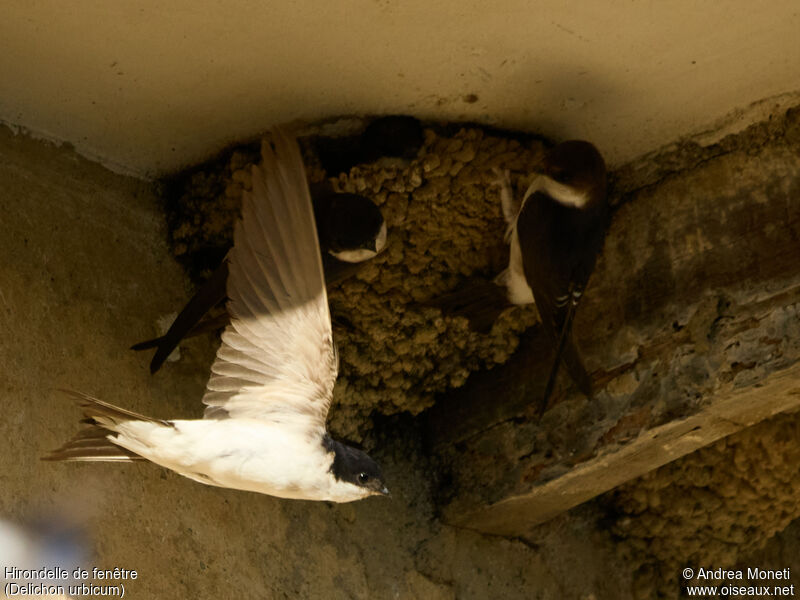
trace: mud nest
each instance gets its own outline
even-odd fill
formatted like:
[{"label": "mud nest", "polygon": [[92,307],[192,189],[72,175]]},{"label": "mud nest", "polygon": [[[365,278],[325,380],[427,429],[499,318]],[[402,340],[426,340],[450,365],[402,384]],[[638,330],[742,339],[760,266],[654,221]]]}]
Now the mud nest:
[{"label": "mud nest", "polygon": [[[383,211],[389,230],[387,247],[379,256],[363,265],[356,275],[328,291],[341,365],[330,426],[336,434],[359,440],[367,429],[372,411],[388,415],[406,411],[415,415],[432,404],[435,394],[464,384],[470,372],[505,362],[516,349],[520,334],[539,319],[534,307],[508,309],[486,335],[471,331],[465,318],[445,316],[437,309],[425,306],[425,302],[452,290],[470,276],[493,277],[507,265],[508,256],[499,196],[492,167],[510,169],[516,193],[522,193],[541,162],[545,145],[536,139],[511,139],[470,126],[451,134],[426,128],[424,142],[414,160],[383,159],[370,164],[362,164],[328,180],[337,191],[359,193],[372,199]],[[231,243],[233,225],[240,209],[242,190],[250,187],[250,164],[258,159],[257,144],[232,151],[224,162],[197,170],[183,178],[169,212],[173,252],[195,275],[216,266]],[[319,182],[327,177],[312,152],[312,145],[302,140],[310,182]]]},{"label": "mud nest", "polygon": [[798,473],[800,462],[800,413],[776,417],[721,440],[710,446],[669,464],[612,492],[609,497],[619,515],[613,526],[613,532],[623,538],[620,548],[632,564],[641,565],[636,573],[635,598],[674,597],[682,568],[736,567],[749,554],[763,547],[768,540],[800,515],[800,479]]}]

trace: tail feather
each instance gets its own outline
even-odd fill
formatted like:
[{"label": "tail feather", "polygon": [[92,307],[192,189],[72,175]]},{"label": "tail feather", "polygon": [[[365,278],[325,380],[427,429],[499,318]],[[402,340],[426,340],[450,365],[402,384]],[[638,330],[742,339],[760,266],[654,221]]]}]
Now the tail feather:
[{"label": "tail feather", "polygon": [[[217,316],[208,317],[201,321],[185,334],[182,339],[186,339],[204,334],[213,332],[223,328],[230,322],[229,314],[225,313]],[[155,338],[134,344],[129,349],[139,351],[164,347],[161,354],[170,349],[168,357],[181,340],[175,339],[175,335],[168,337],[166,333],[164,336]],[[153,363],[156,370],[161,367],[164,361]]]},{"label": "tail feather", "polygon": [[118,423],[128,421],[144,421],[156,423],[166,426],[172,426],[171,422],[155,419],[117,407],[82,393],[69,390],[60,390],[78,404],[86,418],[81,421],[89,426],[81,430],[69,441],[41,459],[48,461],[121,461],[144,460],[141,456],[116,444],[114,440],[116,433],[113,428]]},{"label": "tail feather", "polygon": [[583,394],[591,399],[592,393],[592,382],[579,356],[572,337],[572,323],[576,307],[574,302],[568,302],[567,311],[564,319],[554,355],[553,364],[545,389],[542,401],[543,411],[549,410],[555,403],[551,397],[556,382],[560,364],[563,360],[571,377]]},{"label": "tail feather", "polygon": [[[176,318],[166,333],[162,336],[134,344],[129,349],[139,351],[157,348],[150,365],[151,374],[157,372],[182,340],[221,329],[229,324],[231,318],[225,309],[217,316],[209,316],[214,307],[220,305],[225,298],[225,288],[228,275],[228,261],[224,261],[208,281],[202,285]],[[323,264],[327,286],[334,286],[351,277],[364,266],[360,263],[349,263],[340,261],[327,254],[323,254]]]},{"label": "tail feather", "polygon": [[563,352],[570,334],[573,316],[574,316],[574,306],[572,302],[568,302],[567,307],[567,311],[561,329],[557,343],[553,361],[553,365],[546,385],[542,401],[545,411],[551,407],[550,398],[555,385]]},{"label": "tail feather", "polygon": [[42,459],[46,461],[84,461],[88,462],[101,461],[127,461],[144,460],[143,458],[130,451],[115,444],[111,439],[112,433],[108,430],[98,425],[93,425],[78,433],[74,438]]},{"label": "tail feather", "polygon": [[158,348],[150,364],[151,374],[159,370],[163,364],[182,339],[186,338],[209,311],[226,298],[226,284],[229,271],[227,258],[225,259],[206,282],[201,286],[176,318],[165,335],[155,340],[150,340],[134,345],[132,349],[141,350],[153,347]]},{"label": "tail feather", "polygon": [[130,348],[131,350],[140,351],[146,350],[158,347],[162,343],[164,342],[164,336],[154,338],[150,339],[134,344]]},{"label": "tail feather", "polygon": [[92,421],[99,421],[102,426],[102,420],[107,420],[113,423],[121,421],[128,421],[132,420],[153,422],[165,425],[171,425],[168,421],[156,419],[131,411],[110,404],[84,393],[65,389],[58,390],[69,397],[78,404],[86,418]]}]

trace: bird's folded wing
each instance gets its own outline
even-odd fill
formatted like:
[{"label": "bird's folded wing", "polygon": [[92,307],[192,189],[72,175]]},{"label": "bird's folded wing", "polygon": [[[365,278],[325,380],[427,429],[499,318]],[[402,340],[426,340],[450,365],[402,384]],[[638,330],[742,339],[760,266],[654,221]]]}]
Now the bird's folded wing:
[{"label": "bird's folded wing", "polygon": [[269,141],[262,142],[262,166],[253,168],[253,191],[244,193],[241,220],[236,224],[233,248],[229,255],[228,306],[232,322],[225,329],[203,400],[207,406],[205,418],[250,418],[297,422],[324,427],[338,369],[313,210],[301,155],[296,140],[276,128]]}]

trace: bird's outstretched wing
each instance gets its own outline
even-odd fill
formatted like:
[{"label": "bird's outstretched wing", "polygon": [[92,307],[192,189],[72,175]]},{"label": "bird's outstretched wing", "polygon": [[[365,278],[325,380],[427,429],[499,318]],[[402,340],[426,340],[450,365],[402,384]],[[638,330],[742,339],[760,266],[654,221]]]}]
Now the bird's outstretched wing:
[{"label": "bird's outstretched wing", "polygon": [[229,255],[229,275],[227,284],[228,310],[232,321],[225,329],[203,400],[207,406],[205,418],[248,418],[277,421],[324,428],[338,368],[338,361],[332,338],[331,322],[313,210],[301,155],[295,140],[278,128],[272,130],[271,141],[262,142],[262,165],[253,167],[253,190],[244,194],[241,219],[235,227],[234,245]]}]

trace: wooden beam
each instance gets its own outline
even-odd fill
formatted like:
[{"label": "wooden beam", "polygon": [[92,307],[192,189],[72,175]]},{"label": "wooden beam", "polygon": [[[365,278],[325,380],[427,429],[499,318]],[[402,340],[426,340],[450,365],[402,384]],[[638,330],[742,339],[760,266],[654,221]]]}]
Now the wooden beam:
[{"label": "wooden beam", "polygon": [[[800,117],[796,110],[781,123],[770,123],[769,136],[751,129],[708,150],[703,161],[690,152],[692,169],[674,172],[633,190],[618,179],[618,188],[627,190],[619,202],[605,248],[576,319],[576,334],[597,389],[591,401],[576,394],[563,373],[557,394],[562,401],[540,419],[533,410],[544,387],[551,346],[533,330],[508,364],[471,376],[464,387],[445,396],[425,415],[430,445],[441,460],[449,484],[441,491],[443,517],[452,524],[505,535],[521,535],[534,525],[663,464],[780,411],[795,410],[800,404]],[[675,166],[677,159],[661,156],[655,161]],[[626,172],[638,174],[642,170],[628,167]]]},{"label": "wooden beam", "polygon": [[461,506],[457,500],[451,503],[444,513],[445,520],[460,526],[500,535],[519,535],[528,529],[602,493],[733,433],[782,412],[800,410],[800,364],[768,377],[757,386],[736,390],[732,385],[715,395],[711,403],[697,414],[645,431],[630,443],[601,450],[592,460],[579,464],[562,476],[486,506]]}]

